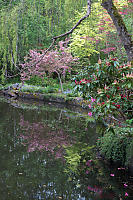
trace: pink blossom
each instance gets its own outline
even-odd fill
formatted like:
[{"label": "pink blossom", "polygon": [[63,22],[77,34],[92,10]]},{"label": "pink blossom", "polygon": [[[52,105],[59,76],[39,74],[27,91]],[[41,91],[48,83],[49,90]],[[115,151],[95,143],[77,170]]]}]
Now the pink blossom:
[{"label": "pink blossom", "polygon": [[100,50],[102,51],[106,54],[110,53],[111,51],[115,51],[116,49],[116,47],[109,47],[105,49]]},{"label": "pink blossom", "polygon": [[91,117],[92,116],[92,112],[90,112],[87,114]]},{"label": "pink blossom", "polygon": [[91,166],[90,165],[92,161],[93,160],[88,160],[86,163],[87,166]]},{"label": "pink blossom", "polygon": [[110,174],[110,176],[114,177],[115,175],[114,174]]},{"label": "pink blossom", "polygon": [[94,102],[96,101],[96,98],[95,100],[92,96],[91,99],[91,101]]},{"label": "pink blossom", "polygon": [[128,194],[129,193],[125,192],[125,196],[128,196]]},{"label": "pink blossom", "polygon": [[102,189],[96,186],[93,187],[89,186],[88,186],[88,190],[89,190],[93,192],[101,194],[102,193]]},{"label": "pink blossom", "polygon": [[86,174],[89,174],[89,172],[90,171],[86,170]]},{"label": "pink blossom", "polygon": [[99,30],[104,30],[106,28],[102,27],[99,27]]},{"label": "pink blossom", "polygon": [[88,107],[91,108],[91,104],[89,104]]},{"label": "pink blossom", "polygon": [[124,186],[127,187],[128,186],[125,182]]},{"label": "pink blossom", "polygon": [[[66,76],[65,75],[67,68],[69,72],[71,72],[71,68],[70,65],[72,66],[77,59],[73,57],[72,57],[71,53],[68,52],[66,47],[67,43],[66,41],[60,41],[59,44],[59,49],[48,51],[46,54],[46,50],[29,50],[29,55],[24,58],[24,64],[21,64],[22,67],[21,78],[22,81],[29,80],[32,76],[36,75],[42,77],[45,73],[47,70],[49,73],[50,74],[55,72],[64,76]],[[42,57],[43,55],[43,59]],[[38,64],[35,64],[36,63]]]},{"label": "pink blossom", "polygon": [[125,170],[125,168],[121,168],[123,167],[119,168],[117,169],[119,170]]}]

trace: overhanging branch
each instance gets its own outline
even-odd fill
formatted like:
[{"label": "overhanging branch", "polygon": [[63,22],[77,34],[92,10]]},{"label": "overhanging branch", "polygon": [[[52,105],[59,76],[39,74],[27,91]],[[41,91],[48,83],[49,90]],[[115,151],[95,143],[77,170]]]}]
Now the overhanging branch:
[{"label": "overhanging branch", "polygon": [[[82,21],[89,17],[89,16],[91,12],[91,0],[87,0],[87,10],[86,15],[81,18],[69,31],[65,33],[58,36],[53,37],[51,45],[47,48],[43,54],[41,55],[39,60],[33,64],[33,66],[37,65],[40,61],[41,63],[41,61],[47,53],[53,46],[55,43],[57,39],[64,37],[70,34],[80,25]],[[19,73],[23,72],[22,71],[21,69]],[[10,76],[8,77],[12,77],[14,76]]]},{"label": "overhanging branch", "polygon": [[52,38],[56,40],[57,39],[68,35],[72,33],[77,27],[78,26],[82,23],[81,22],[87,18],[88,18],[89,14],[90,16],[91,10],[91,0],[87,0],[87,11],[86,15],[81,18],[72,29],[65,33],[58,36]]},{"label": "overhanging branch", "polygon": [[53,37],[53,39],[51,40],[53,40],[51,44],[45,52],[40,56],[40,60],[35,63],[34,62],[34,66],[40,62],[46,54],[52,47],[55,43],[55,41],[59,38],[61,38],[70,34],[80,25],[82,21],[89,17],[89,16],[91,12],[91,0],[87,0],[87,10],[86,15],[81,18],[72,28],[72,29],[65,33],[58,36]]}]

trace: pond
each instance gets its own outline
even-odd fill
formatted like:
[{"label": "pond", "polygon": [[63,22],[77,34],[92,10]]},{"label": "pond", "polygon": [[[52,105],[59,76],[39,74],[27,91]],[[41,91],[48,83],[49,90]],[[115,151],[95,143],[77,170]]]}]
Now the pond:
[{"label": "pond", "polygon": [[90,122],[86,122],[86,111],[78,112],[77,109],[59,105],[54,105],[50,103],[44,104],[37,102],[25,102],[6,100],[1,97],[0,100],[0,200],[20,200],[60,200],[99,200],[118,200],[133,199],[132,177],[126,173],[124,168],[115,168],[107,166],[104,166],[103,162],[98,159],[98,156],[95,151],[95,143],[98,137],[96,123],[90,120]]}]

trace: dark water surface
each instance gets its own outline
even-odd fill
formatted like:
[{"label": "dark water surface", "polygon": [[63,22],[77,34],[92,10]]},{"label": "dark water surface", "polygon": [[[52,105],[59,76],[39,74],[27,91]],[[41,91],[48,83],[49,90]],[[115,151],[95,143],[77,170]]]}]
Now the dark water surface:
[{"label": "dark water surface", "polygon": [[52,200],[99,200],[120,200],[133,199],[132,177],[125,172],[125,169],[121,168],[113,168],[106,166],[93,155],[95,148],[91,152],[90,147],[95,144],[95,142],[98,136],[96,133],[96,126],[94,122],[90,122],[86,123],[85,113],[80,114],[72,108],[69,109],[65,107],[56,106],[50,103],[45,105],[36,103],[22,102],[4,100],[3,98],[0,98],[0,200]]}]

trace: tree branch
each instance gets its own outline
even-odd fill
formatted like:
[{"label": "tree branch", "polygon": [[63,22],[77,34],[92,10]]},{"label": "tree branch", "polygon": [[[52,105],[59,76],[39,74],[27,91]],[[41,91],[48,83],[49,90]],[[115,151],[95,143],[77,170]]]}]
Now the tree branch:
[{"label": "tree branch", "polygon": [[91,0],[87,0],[87,11],[86,15],[81,18],[76,24],[76,25],[73,26],[72,29],[65,33],[58,36],[53,37],[53,40],[51,44],[45,52],[40,56],[40,60],[35,63],[34,62],[34,66],[40,62],[46,54],[52,47],[55,43],[55,41],[59,38],[66,36],[72,33],[81,23],[81,22],[87,18],[88,18],[89,14],[90,16],[91,10]]},{"label": "tree branch", "polygon": [[[89,17],[89,16],[91,12],[91,0],[87,0],[87,10],[86,15],[81,18],[72,28],[70,28],[72,29],[67,32],[58,36],[53,37],[52,39],[52,43],[51,44],[46,50],[40,57],[40,59],[36,62],[35,62],[33,66],[37,65],[40,61],[41,63],[41,61],[47,53],[53,46],[55,44],[56,40],[62,37],[66,36],[70,34],[80,25],[82,21]],[[23,70],[20,70],[20,74],[22,71]],[[14,76],[10,76],[8,77],[12,77]]]},{"label": "tree branch", "polygon": [[55,40],[62,37],[66,36],[72,33],[77,27],[78,26],[80,25],[83,20],[84,20],[90,15],[91,11],[91,0],[87,0],[87,11],[86,15],[81,18],[76,24],[73,28],[72,26],[72,29],[65,33],[55,37],[52,38],[55,39]]}]

